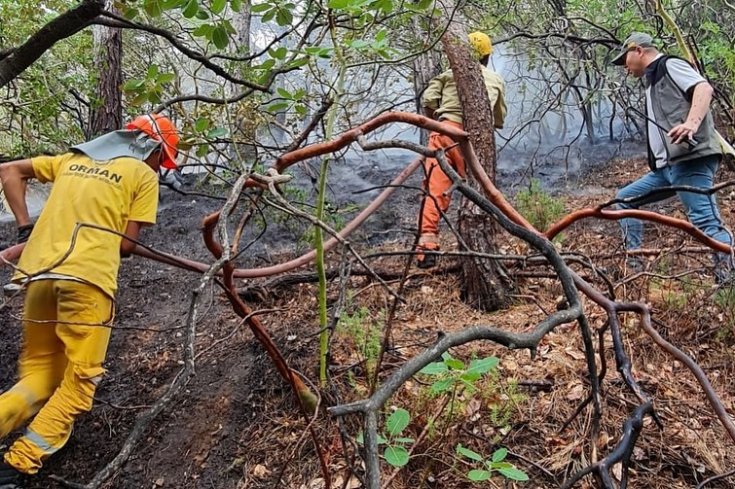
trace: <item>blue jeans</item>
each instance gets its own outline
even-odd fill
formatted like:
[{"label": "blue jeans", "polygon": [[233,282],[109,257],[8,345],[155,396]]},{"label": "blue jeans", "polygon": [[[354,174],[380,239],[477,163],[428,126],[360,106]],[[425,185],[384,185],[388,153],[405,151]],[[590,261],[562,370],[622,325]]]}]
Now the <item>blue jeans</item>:
[{"label": "blue jeans", "polygon": [[[705,189],[711,188],[720,162],[720,155],[712,155],[658,169],[645,175],[621,189],[617,194],[616,198],[630,198],[645,194],[658,188],[682,185]],[[710,195],[687,192],[676,192],[683,204],[690,222],[711,238],[729,245],[731,241],[730,235],[722,223],[714,194]],[[643,224],[639,219],[625,218],[620,220],[626,249],[630,250],[642,247]],[[649,198],[631,203],[622,203],[617,205],[617,209],[636,209],[643,205],[673,197],[675,191],[657,193]]]}]

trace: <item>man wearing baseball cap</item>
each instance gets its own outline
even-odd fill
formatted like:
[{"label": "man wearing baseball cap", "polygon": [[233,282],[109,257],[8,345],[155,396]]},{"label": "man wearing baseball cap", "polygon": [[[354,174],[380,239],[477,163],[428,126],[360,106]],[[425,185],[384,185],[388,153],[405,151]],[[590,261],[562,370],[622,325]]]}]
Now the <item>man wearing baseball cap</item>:
[{"label": "man wearing baseball cap", "polygon": [[[630,199],[664,187],[675,186],[689,186],[704,189],[711,189],[724,150],[714,126],[710,105],[714,90],[689,62],[677,57],[664,55],[658,51],[652,37],[646,33],[632,32],[623,43],[612,64],[625,67],[627,73],[644,80],[646,105],[645,109],[649,166],[652,171],[618,191],[617,198]],[[690,222],[711,238],[730,245],[731,238],[720,217],[715,196],[702,193],[676,192],[683,204]],[[640,248],[642,243],[643,226],[640,220],[628,218],[620,220],[627,251]],[[730,256],[719,252],[715,257],[715,277],[720,283],[730,277]],[[619,209],[632,209],[673,196],[675,192],[659,192],[645,200],[618,204]],[[635,269],[642,269],[643,262],[632,257],[627,263]]]},{"label": "man wearing baseball cap", "polygon": [[[129,239],[137,239],[141,228],[155,223],[158,201],[158,172],[161,167],[176,168],[178,133],[168,118],[155,114],[137,117],[126,128],[73,147],[66,154],[18,160],[0,165],[0,178],[8,202],[18,225],[18,242],[27,242],[12,280],[26,286],[23,320],[23,343],[18,364],[19,381],[0,395],[0,440],[32,418],[23,434],[0,457],[0,489],[21,489],[25,476],[36,474],[46,459],[64,446],[69,439],[77,416],[91,409],[96,388],[105,371],[102,365],[106,355],[114,312],[114,299],[121,256],[129,255],[137,245]],[[49,197],[35,225],[31,223],[25,199],[27,181],[33,178],[53,184]]]}]

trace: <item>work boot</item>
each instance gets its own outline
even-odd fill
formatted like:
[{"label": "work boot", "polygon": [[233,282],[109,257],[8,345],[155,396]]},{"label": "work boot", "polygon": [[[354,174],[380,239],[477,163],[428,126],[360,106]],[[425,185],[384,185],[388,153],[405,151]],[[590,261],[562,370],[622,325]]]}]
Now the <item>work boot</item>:
[{"label": "work boot", "polygon": [[430,253],[431,252],[436,252],[440,249],[438,244],[430,242],[424,242],[417,245],[415,249],[416,252],[417,266],[422,269],[427,269],[435,267],[437,263],[437,255]]},{"label": "work boot", "polygon": [[435,267],[437,262],[437,256],[434,254],[425,254],[424,252],[423,256],[417,259],[417,266],[422,269],[427,269]]},{"label": "work boot", "polygon": [[23,489],[23,482],[26,475],[20,472],[0,458],[0,489]]},{"label": "work boot", "polygon": [[645,261],[639,256],[633,255],[628,257],[626,260],[626,267],[630,273],[639,273],[645,270]]},{"label": "work boot", "polygon": [[713,257],[715,281],[718,285],[735,286],[735,272],[733,268],[730,255],[726,253],[716,253]]}]

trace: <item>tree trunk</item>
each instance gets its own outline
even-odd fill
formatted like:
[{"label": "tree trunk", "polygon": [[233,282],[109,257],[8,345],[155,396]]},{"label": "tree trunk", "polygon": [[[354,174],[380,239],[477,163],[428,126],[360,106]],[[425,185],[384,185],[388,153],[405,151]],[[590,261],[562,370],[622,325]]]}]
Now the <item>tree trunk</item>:
[{"label": "tree trunk", "polygon": [[[434,50],[430,50],[416,57],[413,63],[414,75],[413,80],[416,97],[416,107],[417,113],[422,114],[421,97],[424,91],[427,87],[431,79],[441,73],[441,65],[439,53]],[[428,131],[422,129],[420,133],[420,144],[424,146],[428,146]],[[419,22],[418,17],[414,17],[413,23],[417,33],[421,27]]]},{"label": "tree trunk", "polygon": [[[102,134],[122,128],[122,94],[121,90],[122,80],[122,33],[120,29],[103,26],[93,26],[94,52],[94,65],[99,77],[96,90],[96,99],[92,99],[92,104],[90,108],[90,119],[87,137],[91,139]],[[105,8],[110,11],[114,11],[114,0],[106,0]]]},{"label": "tree trunk", "polygon": [[[454,23],[442,39],[444,50],[449,60],[457,86],[463,111],[464,126],[476,155],[491,179],[495,181],[496,167],[496,152],[494,135],[493,112],[485,86],[479,63],[472,56],[466,40],[468,35]],[[491,311],[506,307],[509,298],[508,293],[513,288],[513,284],[499,261],[475,258],[464,258],[463,263],[463,300],[472,306],[484,311]],[[478,210],[475,205],[466,199],[462,199],[458,225],[461,238],[470,250],[485,253],[498,253],[496,240],[500,233],[500,226],[486,214]],[[470,179],[471,184],[475,185],[473,179]]]},{"label": "tree trunk", "polygon": [[[232,23],[236,31],[237,44],[231,54],[235,55],[250,54],[252,18],[252,2],[249,0],[242,2],[240,12],[233,14]],[[244,164],[245,162],[254,160],[257,155],[257,151],[254,145],[250,143],[245,143],[242,141],[253,141],[255,136],[253,133],[254,127],[251,122],[245,118],[235,121],[234,131],[234,135],[238,143],[232,146],[234,153],[234,158]],[[230,88],[231,95],[237,95],[243,88],[239,86],[231,83]],[[241,69],[240,76],[245,77],[247,71],[251,65],[251,62],[244,63]]]}]

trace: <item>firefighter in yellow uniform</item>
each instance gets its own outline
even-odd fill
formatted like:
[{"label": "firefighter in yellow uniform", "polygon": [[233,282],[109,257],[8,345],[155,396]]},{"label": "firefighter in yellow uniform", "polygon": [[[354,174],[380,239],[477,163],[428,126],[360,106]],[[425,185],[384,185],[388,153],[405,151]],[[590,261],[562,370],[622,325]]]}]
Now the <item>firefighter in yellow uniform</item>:
[{"label": "firefighter in yellow uniform", "polygon": [[[451,196],[447,193],[452,185],[450,178],[443,172],[434,158],[426,158],[424,162],[425,175],[424,188],[427,195],[423,199],[422,210],[419,220],[419,238],[417,259],[419,268],[429,268],[435,265],[436,255],[423,253],[423,251],[437,251],[439,247],[439,226],[441,215],[447,211],[451,202]],[[457,87],[451,70],[447,70],[431,80],[422,97],[422,106],[427,117],[437,119],[444,124],[463,130],[463,115]],[[504,82],[501,76],[486,67],[493,49],[489,36],[480,32],[469,33],[469,42],[479,58],[483,79],[493,111],[494,126],[502,129],[507,111],[504,97],[505,93]],[[460,150],[456,146],[445,153],[448,161],[461,177],[465,175],[465,163]],[[455,142],[450,137],[437,132],[431,132],[428,147],[433,150],[454,146]]]},{"label": "firefighter in yellow uniform", "polygon": [[[0,439],[33,417],[23,435],[11,445],[0,462],[0,489],[21,488],[24,476],[36,474],[45,459],[63,447],[70,437],[75,417],[91,409],[96,387],[105,370],[102,366],[110,337],[120,257],[131,253],[136,245],[121,235],[136,239],[142,226],[155,224],[158,201],[158,173],[161,168],[176,168],[178,133],[168,118],[155,114],[137,117],[124,130],[112,132],[86,143],[71,148],[70,153],[15,161],[0,165],[0,179],[19,228],[19,242],[28,239],[13,280],[26,286],[23,322],[23,344],[19,361],[19,382],[0,395]],[[26,181],[33,178],[54,184],[36,225],[31,224],[25,200]]]}]

